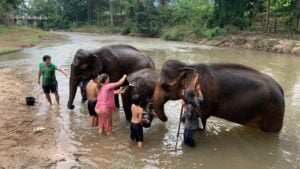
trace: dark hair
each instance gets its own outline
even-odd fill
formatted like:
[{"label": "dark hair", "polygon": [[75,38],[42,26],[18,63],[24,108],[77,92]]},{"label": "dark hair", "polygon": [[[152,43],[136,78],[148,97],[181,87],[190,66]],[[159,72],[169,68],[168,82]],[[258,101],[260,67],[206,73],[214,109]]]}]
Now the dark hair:
[{"label": "dark hair", "polygon": [[98,89],[102,89],[101,88],[105,82],[109,77],[106,73],[104,73],[100,75],[97,79],[97,85]]},{"label": "dark hair", "polygon": [[140,102],[140,97],[137,93],[136,95],[132,96],[132,103],[136,105],[140,105],[141,101]]},{"label": "dark hair", "polygon": [[94,74],[92,77],[93,80],[97,81],[99,75],[98,74]]},{"label": "dark hair", "polygon": [[184,101],[187,103],[193,103],[194,101],[195,94],[193,90],[187,90],[184,97]]},{"label": "dark hair", "polygon": [[50,59],[52,58],[48,55],[44,55],[43,58],[44,63],[46,60]]}]

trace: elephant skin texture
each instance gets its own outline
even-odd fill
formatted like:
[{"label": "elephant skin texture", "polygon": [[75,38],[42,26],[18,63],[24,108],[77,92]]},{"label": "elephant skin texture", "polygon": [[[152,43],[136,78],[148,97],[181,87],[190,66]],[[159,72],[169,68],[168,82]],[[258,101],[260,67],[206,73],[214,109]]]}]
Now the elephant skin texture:
[{"label": "elephant skin texture", "polygon": [[199,95],[202,95],[203,101],[198,111],[205,129],[207,117],[213,116],[244,125],[247,125],[257,127],[266,132],[278,132],[282,129],[285,108],[284,93],[282,87],[273,79],[269,76],[254,69],[238,64],[194,64],[190,65],[176,60],[168,60],[163,66],[158,80],[156,86],[153,98],[154,102],[154,110],[159,118],[163,121],[167,121],[163,105],[169,100],[175,100],[182,99],[184,91],[191,89],[197,92],[196,87],[199,91]]},{"label": "elephant skin texture", "polygon": [[[132,73],[145,68],[155,69],[155,66],[153,60],[134,47],[127,45],[119,45],[113,45],[105,46],[95,50],[89,50],[79,49],[76,53],[74,57],[73,61],[71,65],[71,69],[69,85],[69,93],[68,108],[73,109],[74,107],[73,102],[76,94],[77,88],[80,84],[84,84],[88,81],[94,77],[103,73],[108,73],[111,82],[115,82],[119,80],[124,74],[130,75]],[[86,98],[84,90],[85,90],[85,86],[81,86],[81,92],[83,95],[83,102]],[[118,102],[115,103],[118,104]]]}]

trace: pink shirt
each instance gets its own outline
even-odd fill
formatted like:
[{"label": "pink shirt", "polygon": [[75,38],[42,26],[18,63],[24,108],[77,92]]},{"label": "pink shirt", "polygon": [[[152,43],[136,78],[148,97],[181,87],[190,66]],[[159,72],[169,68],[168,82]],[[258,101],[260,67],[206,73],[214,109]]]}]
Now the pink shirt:
[{"label": "pink shirt", "polygon": [[100,109],[100,107],[104,106],[109,109],[115,109],[114,91],[114,89],[117,85],[117,83],[107,83],[109,84],[104,84],[101,88],[97,96],[97,103],[95,107],[95,109]]}]

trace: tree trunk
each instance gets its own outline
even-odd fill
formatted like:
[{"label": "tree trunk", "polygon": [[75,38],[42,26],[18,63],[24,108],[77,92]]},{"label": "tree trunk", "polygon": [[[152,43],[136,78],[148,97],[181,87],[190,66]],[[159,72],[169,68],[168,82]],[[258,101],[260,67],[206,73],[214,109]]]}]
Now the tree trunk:
[{"label": "tree trunk", "polygon": [[268,34],[270,30],[269,29],[269,24],[270,10],[270,0],[268,0],[267,9],[267,13],[266,26],[266,30]]},{"label": "tree trunk", "polygon": [[114,25],[113,18],[113,5],[112,1],[114,0],[110,0],[110,15],[111,27],[115,26]]},{"label": "tree trunk", "polygon": [[299,22],[300,8],[300,0],[295,0],[294,5],[295,5],[293,9],[294,9],[293,14],[293,29],[295,32],[299,31],[299,27],[297,26],[299,26]]}]

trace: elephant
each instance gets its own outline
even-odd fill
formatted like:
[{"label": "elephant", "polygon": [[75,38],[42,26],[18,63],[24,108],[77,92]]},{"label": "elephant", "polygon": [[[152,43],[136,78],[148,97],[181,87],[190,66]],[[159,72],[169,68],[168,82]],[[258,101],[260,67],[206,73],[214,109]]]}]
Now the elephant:
[{"label": "elephant", "polygon": [[[128,79],[129,85],[127,89],[122,95],[124,99],[123,101],[124,107],[125,114],[127,115],[126,119],[131,119],[131,111],[132,97],[137,94],[140,96],[141,102],[141,107],[147,112],[152,113],[152,108],[153,110],[152,103],[152,97],[154,93],[156,82],[159,76],[159,71],[158,71],[151,69],[142,69],[129,75],[127,79]],[[124,104],[125,101],[126,104]]]},{"label": "elephant", "polygon": [[226,63],[200,64],[189,64],[176,60],[167,60],[164,64],[161,70],[160,76],[157,82],[153,98],[153,102],[154,110],[161,121],[168,121],[164,111],[164,104],[169,100],[173,100],[182,99],[186,90],[193,90],[199,96],[203,98],[201,106],[197,109],[205,130],[206,120],[211,116],[215,116],[233,122],[244,125],[257,127],[263,131],[268,132],[279,132],[283,126],[283,122],[285,107],[284,93],[282,87],[273,79],[269,76],[252,68],[240,64]]},{"label": "elephant", "polygon": [[[79,49],[76,53],[74,57],[73,61],[71,65],[71,69],[69,85],[69,93],[68,108],[73,109],[74,107],[73,102],[77,91],[77,87],[81,82],[85,82],[102,73],[108,73],[111,82],[115,82],[121,78],[124,73],[128,75],[136,71],[146,68],[155,69],[155,66],[153,61],[150,57],[145,55],[140,51],[132,46],[119,44],[117,45],[112,45],[104,46],[98,49],[94,50],[89,50]],[[83,93],[83,100],[85,97],[85,92],[80,92]],[[84,87],[80,86],[82,90],[85,90],[85,85]],[[115,97],[117,102],[119,100]]]}]

